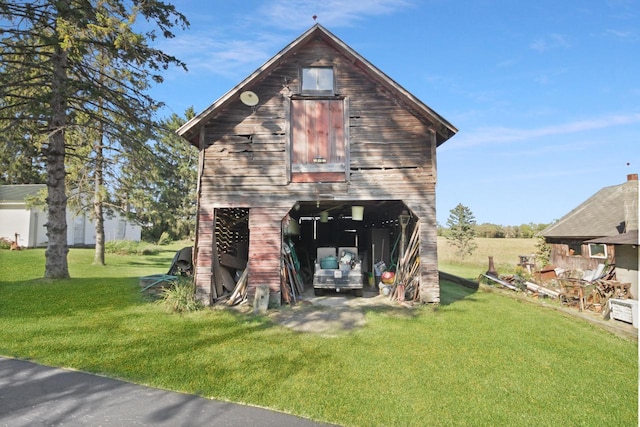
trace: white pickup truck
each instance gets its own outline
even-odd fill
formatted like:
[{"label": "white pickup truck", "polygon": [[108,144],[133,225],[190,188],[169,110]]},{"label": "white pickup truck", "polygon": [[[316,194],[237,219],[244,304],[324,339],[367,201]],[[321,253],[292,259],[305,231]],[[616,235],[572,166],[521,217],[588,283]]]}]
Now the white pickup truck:
[{"label": "white pickup truck", "polygon": [[317,250],[313,280],[314,295],[322,295],[325,290],[334,290],[340,292],[352,290],[355,296],[361,297],[363,293],[363,279],[361,267],[361,261],[358,257],[358,249],[355,247],[320,247]]}]

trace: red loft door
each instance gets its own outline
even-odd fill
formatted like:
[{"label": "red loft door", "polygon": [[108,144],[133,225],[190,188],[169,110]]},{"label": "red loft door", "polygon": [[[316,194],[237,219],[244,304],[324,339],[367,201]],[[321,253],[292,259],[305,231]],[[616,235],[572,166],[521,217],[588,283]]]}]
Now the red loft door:
[{"label": "red loft door", "polygon": [[332,100],[305,100],[292,100],[291,116],[292,120],[292,182],[338,182],[345,181],[346,164],[344,120],[344,100],[340,99]]}]

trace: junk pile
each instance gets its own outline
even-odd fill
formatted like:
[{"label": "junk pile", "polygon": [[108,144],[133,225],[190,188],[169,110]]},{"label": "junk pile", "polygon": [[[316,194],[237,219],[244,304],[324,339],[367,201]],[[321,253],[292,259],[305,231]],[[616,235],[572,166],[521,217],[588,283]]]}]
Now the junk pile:
[{"label": "junk pile", "polygon": [[630,290],[631,284],[616,281],[615,265],[599,264],[595,270],[564,270],[548,266],[533,274],[536,281],[528,280],[516,275],[498,275],[491,271],[491,258],[490,260],[490,271],[482,275],[486,279],[501,286],[514,291],[523,291],[536,297],[541,296],[559,300],[563,304],[583,311],[587,310],[600,313],[607,317],[611,306],[610,300],[625,300],[633,298]]},{"label": "junk pile", "polygon": [[167,274],[172,275],[191,276],[193,273],[193,266],[192,259],[193,247],[184,247],[176,252],[172,261],[171,266]]},{"label": "junk pile", "polygon": [[319,247],[316,251],[316,260],[314,264],[313,286],[315,296],[323,295],[325,291],[345,292],[350,291],[356,296],[361,297],[363,294],[363,281],[361,265],[361,260],[358,255],[358,247]]},{"label": "junk pile", "polygon": [[173,258],[170,268],[166,274],[158,274],[142,277],[138,280],[141,288],[141,293],[153,297],[158,297],[161,293],[163,289],[169,287],[180,276],[193,276],[192,247],[184,247],[176,252]]}]

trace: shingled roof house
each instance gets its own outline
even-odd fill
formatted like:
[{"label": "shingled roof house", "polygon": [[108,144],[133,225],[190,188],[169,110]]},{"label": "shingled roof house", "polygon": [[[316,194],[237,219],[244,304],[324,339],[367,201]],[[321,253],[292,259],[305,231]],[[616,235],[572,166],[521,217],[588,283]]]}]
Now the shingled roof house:
[{"label": "shingled roof house", "polygon": [[[298,254],[302,268],[312,265],[318,247],[357,247],[365,272],[371,272],[376,261],[388,261],[399,236],[398,215],[408,213],[407,232],[418,235],[420,302],[439,302],[435,200],[436,170],[436,148],[457,133],[456,128],[323,27],[317,23],[224,95],[178,130],[178,134],[199,149],[198,212],[194,257],[196,292],[203,301],[211,304],[232,286],[227,281],[246,267],[248,274],[248,294],[252,299],[258,285],[268,285],[270,302],[281,303],[282,253],[290,239]],[[362,217],[353,214],[355,208],[364,213]]]},{"label": "shingled roof house", "polygon": [[542,233],[546,240],[552,247],[550,263],[557,267],[568,270],[593,270],[600,264],[615,264],[616,277],[619,282],[631,283],[631,292],[634,298],[638,300],[638,277],[639,253],[638,248],[640,244],[638,235],[639,183],[637,174],[629,174],[625,183],[603,188],[563,217],[545,229]]}]

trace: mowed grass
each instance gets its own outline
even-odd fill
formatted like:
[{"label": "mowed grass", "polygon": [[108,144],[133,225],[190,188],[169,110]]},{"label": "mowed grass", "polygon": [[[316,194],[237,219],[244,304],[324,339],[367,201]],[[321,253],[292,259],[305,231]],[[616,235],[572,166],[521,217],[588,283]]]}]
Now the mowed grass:
[{"label": "mowed grass", "polygon": [[488,270],[489,255],[493,257],[496,270],[500,273],[512,273],[519,262],[519,255],[530,255],[536,253],[536,239],[511,239],[479,238],[473,239],[478,246],[472,254],[465,257],[461,260],[455,254],[455,248],[449,244],[445,237],[438,235],[438,261],[439,269],[448,273],[469,279],[477,280],[478,276]]},{"label": "mowed grass", "polygon": [[446,282],[442,283],[441,305],[414,308],[367,308],[365,327],[333,338],[293,331],[272,322],[268,316],[256,316],[231,310],[206,310],[181,316],[169,314],[140,296],[137,276],[166,272],[174,252],[150,256],[107,256],[107,267],[91,266],[92,251],[72,249],[69,255],[72,280],[43,281],[44,251],[0,252],[0,354],[111,376],[149,385],[221,399],[267,407],[318,420],[349,426],[465,425],[482,426],[598,425],[637,426],[638,417],[638,344],[613,335],[583,321],[525,301],[504,297],[497,292],[475,291]]}]

